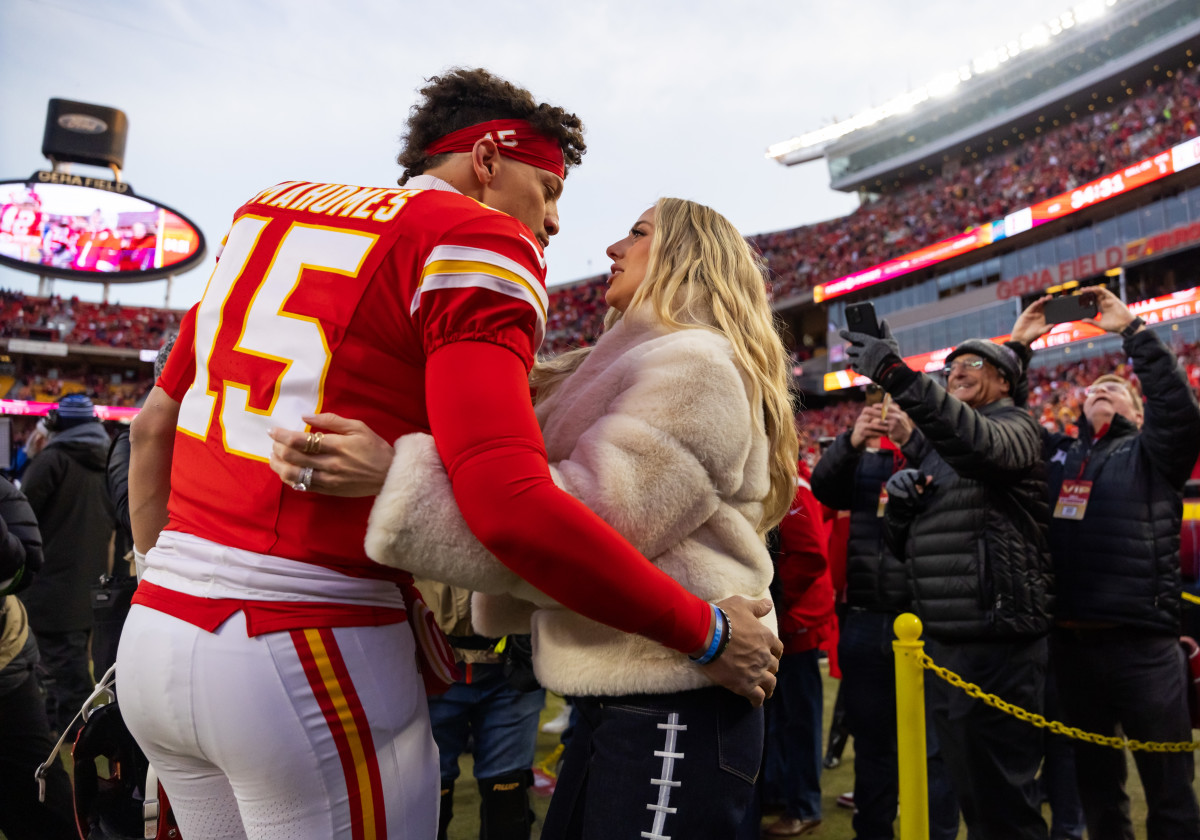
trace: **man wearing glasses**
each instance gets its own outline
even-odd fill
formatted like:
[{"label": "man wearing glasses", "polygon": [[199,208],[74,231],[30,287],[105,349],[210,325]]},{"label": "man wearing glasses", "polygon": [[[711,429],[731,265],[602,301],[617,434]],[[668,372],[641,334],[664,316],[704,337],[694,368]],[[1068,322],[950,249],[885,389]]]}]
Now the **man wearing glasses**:
[{"label": "man wearing glasses", "polygon": [[[1113,373],[1098,377],[1087,390],[1077,439],[1061,434],[1044,434],[1051,506],[1050,544],[1056,578],[1056,601],[1052,659],[1066,721],[1087,731],[1147,741],[1184,742],[1191,740],[1184,658],[1179,644],[1181,596],[1179,551],[1183,487],[1200,452],[1200,408],[1176,359],[1164,343],[1112,293],[1102,288],[1085,292],[1097,296],[1100,328],[1123,337],[1123,347],[1141,384],[1145,402],[1132,382]],[[1147,838],[1200,838],[1200,811],[1193,788],[1194,760],[1192,752],[1134,753],[1148,805]],[[1133,837],[1129,800],[1125,792],[1126,758],[1123,751],[1076,741],[1076,776],[1090,839]],[[1041,299],[1025,310],[1013,328],[1013,338],[1027,345],[1048,330]]]},{"label": "man wearing glasses", "polygon": [[[881,338],[844,330],[841,335],[852,343],[846,352],[854,368],[883,387],[923,435],[930,449],[913,468],[899,471],[888,480],[885,522],[888,544],[907,568],[914,609],[923,621],[926,650],[934,661],[1018,707],[1041,713],[1047,663],[1051,577],[1046,537],[1047,507],[1039,426],[1022,407],[1027,391],[1019,348],[978,339],[963,342],[948,356],[943,382],[907,367],[886,325],[881,321]],[[1041,731],[993,709],[939,680],[933,680],[927,701],[970,836],[982,840],[1046,840],[1048,834],[1032,784],[1044,754]]]}]

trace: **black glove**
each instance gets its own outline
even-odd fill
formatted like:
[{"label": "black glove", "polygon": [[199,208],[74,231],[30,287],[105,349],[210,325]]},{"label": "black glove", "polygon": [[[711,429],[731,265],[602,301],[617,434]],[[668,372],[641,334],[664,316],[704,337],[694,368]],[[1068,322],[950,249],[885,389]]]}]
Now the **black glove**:
[{"label": "black glove", "polygon": [[895,506],[900,513],[911,514],[920,508],[924,498],[923,489],[926,493],[933,487],[927,483],[927,477],[917,469],[904,469],[893,474],[886,483],[889,507]]},{"label": "black glove", "polygon": [[861,374],[882,385],[886,374],[897,368],[907,368],[901,358],[898,344],[892,336],[886,320],[880,320],[879,325],[883,338],[877,338],[864,333],[854,332],[844,329],[839,332],[840,336],[851,344],[845,352],[852,367]]}]

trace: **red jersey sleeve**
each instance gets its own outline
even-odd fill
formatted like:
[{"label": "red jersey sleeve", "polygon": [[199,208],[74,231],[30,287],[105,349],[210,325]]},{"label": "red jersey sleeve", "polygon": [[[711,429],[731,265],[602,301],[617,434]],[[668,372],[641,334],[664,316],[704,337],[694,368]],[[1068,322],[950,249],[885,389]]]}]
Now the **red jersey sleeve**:
[{"label": "red jersey sleeve", "polygon": [[447,344],[462,341],[488,342],[516,353],[528,373],[544,336],[548,301],[545,285],[545,259],[541,248],[523,223],[498,212],[475,217],[442,235],[422,266],[419,285],[411,303],[411,312],[419,327],[426,358]]},{"label": "red jersey sleeve", "polygon": [[198,303],[187,311],[180,324],[178,335],[156,384],[166,392],[175,401],[180,402],[196,377],[195,331]]},{"label": "red jersey sleeve", "polygon": [[619,534],[577,500],[555,486],[549,474],[544,446],[529,398],[526,370],[518,359],[489,342],[461,341],[441,347],[427,362],[426,395],[431,429],[465,522],[485,547],[515,572],[571,610],[626,632],[637,633],[681,652],[694,652],[708,641],[711,608],[639,554]]}]

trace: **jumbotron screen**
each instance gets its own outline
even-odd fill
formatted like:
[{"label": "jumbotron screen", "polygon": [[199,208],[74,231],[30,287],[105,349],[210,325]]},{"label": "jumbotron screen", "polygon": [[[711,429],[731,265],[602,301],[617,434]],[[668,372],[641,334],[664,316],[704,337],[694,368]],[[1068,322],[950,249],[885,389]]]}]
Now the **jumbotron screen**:
[{"label": "jumbotron screen", "polygon": [[134,195],[128,185],[54,173],[38,173],[31,179],[0,181],[0,264],[39,275],[110,282],[135,282],[177,273],[192,267],[204,256],[205,244],[201,231],[183,216],[158,202]]}]

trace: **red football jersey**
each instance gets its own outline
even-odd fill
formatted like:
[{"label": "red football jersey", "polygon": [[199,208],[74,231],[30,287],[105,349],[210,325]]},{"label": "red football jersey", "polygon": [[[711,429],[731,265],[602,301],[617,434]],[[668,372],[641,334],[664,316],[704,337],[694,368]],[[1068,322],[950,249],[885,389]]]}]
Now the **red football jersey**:
[{"label": "red football jersey", "polygon": [[181,404],[174,453],[168,527],[230,546],[316,564],[357,576],[400,580],[406,574],[368,561],[362,546],[373,498],[342,498],[290,489],[269,469],[270,427],[304,429],[302,415],[327,411],[361,420],[387,440],[429,428],[425,402],[425,359],[441,345],[462,340],[492,342],[513,351],[529,369],[544,332],[547,301],[543,252],[525,224],[457,193],[433,189],[383,189],[289,181],[260,193],[240,208],[202,300],[186,317],[176,346],[158,384]]}]

